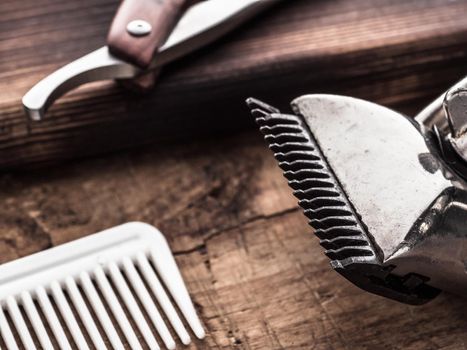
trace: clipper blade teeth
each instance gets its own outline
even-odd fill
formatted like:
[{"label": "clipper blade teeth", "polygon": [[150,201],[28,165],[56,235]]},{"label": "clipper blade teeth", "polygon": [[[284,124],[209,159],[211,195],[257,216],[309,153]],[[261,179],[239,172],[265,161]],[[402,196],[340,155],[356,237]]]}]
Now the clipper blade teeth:
[{"label": "clipper blade teeth", "polygon": [[[321,246],[325,249],[325,254],[331,261],[331,266],[339,273],[362,289],[400,301],[411,304],[422,304],[435,297],[440,292],[425,283],[426,278],[413,274],[398,276],[391,273],[393,266],[384,266],[370,236],[324,156],[317,142],[301,116],[281,114],[279,110],[255,99],[248,99],[247,103],[266,140],[295,195],[299,199],[299,203],[320,241]],[[420,283],[414,285],[406,282],[415,280]]]},{"label": "clipper blade teeth", "polygon": [[277,109],[256,100],[250,99],[248,103],[260,129],[274,154],[290,185],[295,190],[294,195],[300,200],[299,205],[304,209],[304,213],[310,220],[310,224],[314,227],[322,245],[326,250],[325,254],[332,260],[339,260],[341,264],[345,264],[345,259],[369,259],[378,260],[361,225],[356,218],[356,214],[347,200],[332,172],[326,163],[315,141],[299,116],[281,114]]}]

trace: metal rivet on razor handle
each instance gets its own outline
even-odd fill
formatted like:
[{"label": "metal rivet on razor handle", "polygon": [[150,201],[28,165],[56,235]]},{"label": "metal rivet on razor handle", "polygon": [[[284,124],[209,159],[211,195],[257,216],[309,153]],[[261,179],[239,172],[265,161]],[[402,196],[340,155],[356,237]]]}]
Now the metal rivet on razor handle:
[{"label": "metal rivet on razor handle", "polygon": [[146,21],[137,19],[139,20],[134,20],[128,23],[127,27],[126,28],[128,33],[133,36],[139,37],[149,35],[152,29],[152,28],[151,24]]}]

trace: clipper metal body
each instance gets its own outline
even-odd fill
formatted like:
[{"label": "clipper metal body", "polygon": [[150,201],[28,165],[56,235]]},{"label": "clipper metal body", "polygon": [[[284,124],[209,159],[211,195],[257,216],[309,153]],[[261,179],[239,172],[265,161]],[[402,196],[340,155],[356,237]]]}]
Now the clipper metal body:
[{"label": "clipper metal body", "polygon": [[293,114],[289,115],[252,98],[248,103],[263,133],[311,224],[335,270],[352,282],[365,290],[409,304],[421,304],[432,299],[442,290],[467,295],[467,169],[462,152],[463,130],[456,129],[451,119],[457,118],[457,125],[464,125],[463,94],[457,85],[414,120],[384,107],[354,98],[330,95],[310,95],[297,98],[292,104]]}]

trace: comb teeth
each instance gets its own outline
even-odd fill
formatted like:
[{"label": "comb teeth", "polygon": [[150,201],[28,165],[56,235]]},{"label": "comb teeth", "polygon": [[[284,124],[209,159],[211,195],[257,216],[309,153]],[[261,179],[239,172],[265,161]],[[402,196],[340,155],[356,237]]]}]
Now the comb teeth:
[{"label": "comb teeth", "polygon": [[310,225],[313,226],[322,246],[326,249],[325,254],[332,260],[340,266],[347,259],[357,259],[365,261],[376,260],[376,255],[351,205],[348,201],[337,180],[327,164],[309,130],[300,117],[293,115],[280,114],[278,110],[254,99],[249,99],[247,102],[262,132],[291,187],[295,190],[294,194],[299,200],[299,204],[304,210],[305,215],[310,219]]},{"label": "comb teeth", "polygon": [[167,349],[174,349],[176,344],[159,310],[163,313],[182,343],[189,344],[191,339],[168,294],[170,294],[195,335],[201,339],[205,334],[166,241],[160,232],[148,225],[139,223],[130,223],[0,266],[0,336],[8,350],[19,349],[18,343],[22,343],[25,349],[37,349],[33,337],[37,338],[41,349],[54,349],[54,342],[61,349],[72,349],[73,345],[82,350],[93,348],[107,349],[105,338],[113,349],[125,349],[123,343],[128,343],[131,349],[143,349],[142,345],[138,339],[138,333],[150,349],[160,349],[157,336]]}]

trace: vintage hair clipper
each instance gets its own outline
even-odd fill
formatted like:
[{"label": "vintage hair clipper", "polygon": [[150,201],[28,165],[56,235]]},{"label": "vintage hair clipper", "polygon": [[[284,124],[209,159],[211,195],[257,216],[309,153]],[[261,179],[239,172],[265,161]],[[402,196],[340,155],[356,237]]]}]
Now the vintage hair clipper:
[{"label": "vintage hair clipper", "polygon": [[421,304],[433,299],[442,289],[467,296],[467,78],[449,90],[413,119],[381,106],[355,98],[330,95],[305,95],[292,102],[293,114],[286,114],[257,100],[249,99],[248,104],[300,204],[314,229],[334,269],[350,281],[367,291],[410,304]]}]

